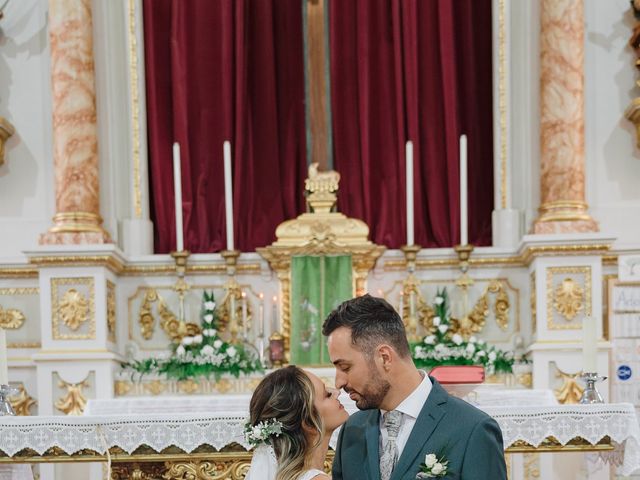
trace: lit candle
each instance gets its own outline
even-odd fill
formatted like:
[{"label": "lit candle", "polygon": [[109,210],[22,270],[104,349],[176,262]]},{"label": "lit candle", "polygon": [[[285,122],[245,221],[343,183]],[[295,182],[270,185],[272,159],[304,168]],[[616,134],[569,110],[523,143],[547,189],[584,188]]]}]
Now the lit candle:
[{"label": "lit candle", "polygon": [[589,373],[597,373],[597,330],[596,317],[592,316],[585,316],[583,322],[583,371]]},{"label": "lit candle", "polygon": [[233,210],[232,172],[231,163],[231,149],[229,141],[225,141],[223,145],[224,161],[224,173],[225,195],[226,232],[227,240],[227,250],[234,250]]},{"label": "lit candle", "polygon": [[241,297],[242,295],[242,313],[243,329],[243,333],[245,340],[247,337],[247,332],[248,328],[247,321],[247,308],[246,293],[242,291]]},{"label": "lit candle", "polygon": [[460,190],[460,245],[468,245],[468,201],[467,197],[468,193],[467,170],[467,139],[466,135],[461,135],[460,140]]},{"label": "lit candle", "polygon": [[0,327],[0,385],[8,385],[8,369],[7,350],[6,333],[4,329]]},{"label": "lit candle", "polygon": [[414,196],[413,165],[413,145],[411,141],[407,141],[406,144],[406,213],[407,217],[406,221],[407,227],[407,245],[414,245]]},{"label": "lit candle", "polygon": [[179,143],[174,142],[173,147],[173,165],[174,187],[175,211],[176,235],[176,251],[184,251],[183,225],[182,196],[181,185],[181,174],[180,151]]},{"label": "lit candle", "polygon": [[272,323],[274,330],[273,329],[274,332],[279,331],[278,309],[278,298],[277,296],[273,296],[272,317]]},{"label": "lit candle", "polygon": [[259,337],[264,337],[264,331],[265,327],[264,322],[264,295],[262,292],[258,294],[260,299],[259,308]]}]

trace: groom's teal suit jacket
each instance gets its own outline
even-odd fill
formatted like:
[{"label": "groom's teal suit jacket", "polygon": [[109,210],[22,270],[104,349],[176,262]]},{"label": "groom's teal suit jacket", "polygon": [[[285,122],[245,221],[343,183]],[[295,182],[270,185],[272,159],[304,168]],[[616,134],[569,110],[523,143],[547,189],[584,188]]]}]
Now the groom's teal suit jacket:
[{"label": "groom's teal suit jacket", "polygon": [[[432,453],[449,461],[445,479],[480,480],[507,480],[501,431],[495,420],[463,400],[451,396],[431,377],[432,389],[419,415],[393,472],[390,480],[414,480],[426,455]],[[340,432],[333,467],[333,480],[380,480],[379,457],[379,409],[356,412],[351,416]]]}]

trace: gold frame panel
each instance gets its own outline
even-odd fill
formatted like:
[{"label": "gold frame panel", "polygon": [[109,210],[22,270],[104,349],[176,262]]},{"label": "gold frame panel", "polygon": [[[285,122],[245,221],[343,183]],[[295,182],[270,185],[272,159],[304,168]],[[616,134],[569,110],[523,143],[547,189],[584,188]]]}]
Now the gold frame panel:
[{"label": "gold frame panel", "polygon": [[[592,311],[592,270],[590,266],[554,266],[546,268],[546,290],[547,330],[582,330],[582,321],[578,322],[574,320],[582,319],[582,317],[591,315]],[[553,312],[554,290],[553,285],[554,275],[558,274],[579,274],[585,276],[583,287],[585,291],[585,302],[582,316],[577,316],[573,319],[565,324],[560,324],[555,322]]]},{"label": "gold frame panel", "polygon": [[[52,338],[55,340],[92,340],[96,338],[95,294],[95,279],[92,277],[66,277],[64,278],[51,278],[50,282],[51,288],[51,303],[52,325]],[[79,285],[88,286],[89,291],[88,300],[89,307],[87,321],[89,322],[88,332],[84,334],[64,333],[60,333],[60,323],[62,323],[59,313],[60,306],[59,301],[59,288],[65,286],[77,286]]]}]

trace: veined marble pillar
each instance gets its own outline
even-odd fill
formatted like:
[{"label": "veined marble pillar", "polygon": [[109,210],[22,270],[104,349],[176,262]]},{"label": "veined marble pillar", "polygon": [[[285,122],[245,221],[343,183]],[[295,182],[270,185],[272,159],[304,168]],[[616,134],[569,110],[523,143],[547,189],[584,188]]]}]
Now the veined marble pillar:
[{"label": "veined marble pillar", "polygon": [[584,132],[584,27],[583,0],[541,0],[541,98],[541,204],[538,217],[533,226],[533,233],[597,232],[598,226],[588,213],[585,197]]},{"label": "veined marble pillar", "polygon": [[53,129],[56,207],[53,227],[39,239],[41,244],[94,244],[111,242],[109,234],[103,229],[99,201],[99,177],[95,84],[91,0],[49,0],[49,23],[51,50],[51,64],[53,107]]}]

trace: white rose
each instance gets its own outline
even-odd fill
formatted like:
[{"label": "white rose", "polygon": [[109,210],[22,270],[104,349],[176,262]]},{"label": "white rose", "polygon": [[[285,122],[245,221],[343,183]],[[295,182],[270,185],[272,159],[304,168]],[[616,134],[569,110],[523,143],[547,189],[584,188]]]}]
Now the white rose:
[{"label": "white rose", "polygon": [[202,343],[203,338],[204,337],[200,334],[197,335],[193,337],[193,342],[194,344],[198,344]]},{"label": "white rose", "polygon": [[437,463],[437,459],[436,455],[432,453],[425,456],[425,458],[424,462],[427,467],[432,467]]},{"label": "white rose", "polygon": [[206,323],[211,323],[213,320],[213,314],[207,314],[202,318],[204,319]]},{"label": "white rose", "polygon": [[435,345],[435,350],[439,352],[443,351],[445,348],[445,346],[441,343],[439,343]]},{"label": "white rose", "polygon": [[477,338],[475,336],[471,336],[469,339],[470,344],[471,343],[475,343],[477,342]]},{"label": "white rose", "polygon": [[237,351],[235,347],[231,346],[226,350],[228,356],[232,357],[236,355]]},{"label": "white rose", "polygon": [[457,345],[461,345],[461,344],[463,341],[463,339],[461,335],[456,333],[452,337],[452,341]]},{"label": "white rose", "polygon": [[473,353],[475,350],[475,345],[472,343],[468,343],[467,348],[466,346],[466,351],[470,353]]},{"label": "white rose", "polygon": [[486,354],[483,350],[479,350],[481,351],[478,351],[476,355],[479,357],[481,356],[485,356]]},{"label": "white rose", "polygon": [[181,343],[184,345],[191,345],[193,342],[193,337],[189,336],[184,336]]},{"label": "white rose", "polygon": [[222,346],[223,342],[219,339],[213,343],[213,347],[217,349],[218,349]]},{"label": "white rose", "polygon": [[435,316],[432,321],[434,326],[436,326],[440,325],[441,321],[440,317],[439,316]]},{"label": "white rose", "polygon": [[184,347],[185,346],[179,345],[176,350],[176,354],[179,356],[181,356],[185,355],[186,351]]},{"label": "white rose", "polygon": [[436,463],[435,463],[431,469],[431,471],[432,473],[437,475],[443,472],[444,468],[442,464],[438,462]]},{"label": "white rose", "polygon": [[204,303],[204,306],[205,310],[210,311],[214,310],[216,305],[215,302],[211,301],[208,301]]},{"label": "white rose", "polygon": [[202,335],[205,337],[209,337],[211,336],[210,331],[212,329],[203,329],[202,331]]},{"label": "white rose", "polygon": [[495,352],[493,351],[491,351],[488,356],[488,359],[492,362],[496,360],[497,356]]},{"label": "white rose", "polygon": [[430,335],[426,337],[425,336],[424,343],[428,345],[433,345],[435,342],[435,337],[434,335]]},{"label": "white rose", "polygon": [[447,332],[448,328],[448,326],[446,325],[440,325],[438,328],[439,332],[443,334]]},{"label": "white rose", "polygon": [[444,301],[444,298],[441,296],[436,296],[435,301],[435,302],[437,305],[441,305]]},{"label": "white rose", "polygon": [[210,345],[206,345],[202,347],[201,352],[204,355],[210,355],[214,354],[214,348]]}]

